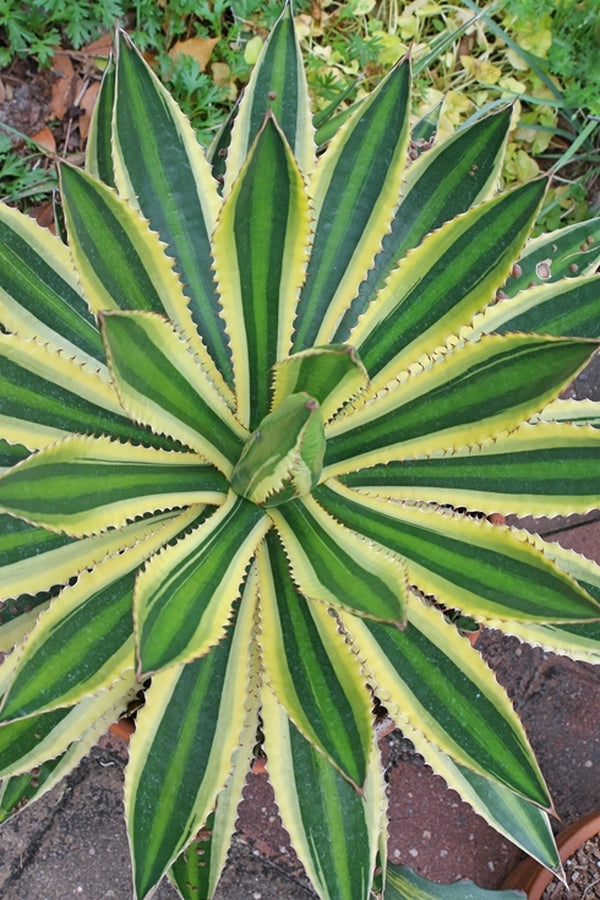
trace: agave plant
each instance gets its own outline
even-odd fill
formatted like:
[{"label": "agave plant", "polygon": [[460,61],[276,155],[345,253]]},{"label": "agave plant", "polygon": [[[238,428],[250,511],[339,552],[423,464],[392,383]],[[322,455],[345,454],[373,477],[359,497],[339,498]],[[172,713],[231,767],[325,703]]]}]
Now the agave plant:
[{"label": "agave plant", "polygon": [[257,734],[263,734],[267,767],[285,827],[320,898],[368,899],[377,862],[385,872],[385,791],[372,725],[376,697],[432,765],[488,822],[551,869],[559,865],[547,813],[553,805],[521,723],[490,670],[458,628],[452,610],[525,640],[592,662],[600,656],[600,566],[472,511],[553,515],[598,508],[599,406],[556,399],[595,351],[600,321],[600,277],[592,275],[599,221],[526,242],[545,194],[543,180],[495,195],[511,110],[480,118],[406,167],[410,134],[410,62],[403,59],[355,109],[322,154],[316,153],[308,95],[290,9],[286,7],[260,57],[234,121],[205,156],[190,126],[124,34],[119,34],[95,112],[85,170],[60,166],[65,242],[7,206],[0,211],[1,372],[0,583],[1,587],[0,758],[3,818],[62,779],[143,689],[126,775],[125,804],[137,898],[145,898],[167,873],[183,897],[211,897],[223,867]]}]

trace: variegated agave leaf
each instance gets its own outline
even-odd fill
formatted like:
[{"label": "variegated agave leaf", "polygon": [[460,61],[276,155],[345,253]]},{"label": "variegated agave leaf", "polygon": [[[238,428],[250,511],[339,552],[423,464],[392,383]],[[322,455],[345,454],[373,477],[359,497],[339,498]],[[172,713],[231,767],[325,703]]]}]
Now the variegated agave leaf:
[{"label": "variegated agave leaf", "polygon": [[[600,279],[590,268],[598,222],[526,244],[546,189],[541,180],[495,195],[510,117],[507,109],[479,120],[406,167],[410,116],[410,61],[400,61],[346,121],[317,160],[307,87],[291,12],[287,5],[260,57],[233,126],[222,184],[179,109],[123,33],[102,84],[84,170],[61,167],[67,246],[15,210],[0,208],[0,652],[6,654],[0,673],[0,817],[32,793],[30,770],[38,768],[37,794],[63,777],[142,685],[146,688],[126,776],[125,801],[137,898],[146,898],[166,873],[183,898],[214,896],[259,729],[263,729],[268,769],[285,826],[319,896],[327,900],[368,900],[376,861],[385,866],[385,793],[373,736],[372,697],[375,693],[433,766],[496,828],[551,869],[559,863],[546,812],[553,806],[522,725],[492,673],[444,614],[449,607],[529,641],[591,662],[600,659],[600,566],[511,528],[472,518],[465,510],[550,516],[599,508],[600,418],[595,405],[557,399],[595,351],[600,330]],[[391,874],[389,896],[412,896],[410,877]],[[586,266],[573,278],[567,259],[584,240]]]}]

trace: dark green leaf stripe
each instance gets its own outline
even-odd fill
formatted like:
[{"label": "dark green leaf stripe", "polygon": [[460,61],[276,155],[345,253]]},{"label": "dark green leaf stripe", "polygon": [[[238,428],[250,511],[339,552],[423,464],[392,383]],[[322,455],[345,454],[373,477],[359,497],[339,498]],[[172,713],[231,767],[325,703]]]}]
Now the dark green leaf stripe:
[{"label": "dark green leaf stripe", "polygon": [[276,510],[270,511],[290,561],[293,577],[302,593],[334,604],[338,603],[358,614],[394,623],[401,627],[404,620],[404,575],[401,561],[386,553],[386,546],[375,546],[362,540],[339,522],[345,522],[343,515],[337,522],[323,514],[323,510],[313,503],[296,500],[284,504]]},{"label": "dark green leaf stripe", "polygon": [[247,695],[254,622],[255,596],[253,592],[239,606],[235,621],[210,654],[186,665],[174,667],[155,676],[146,706],[140,713],[137,731],[131,742],[133,753],[126,775],[125,804],[134,864],[134,880],[140,900],[146,897],[167,869],[205,823],[232,770],[233,759],[247,735],[248,726],[256,734],[256,708]]},{"label": "dark green leaf stripe", "polygon": [[0,824],[5,821],[13,814],[38,798],[44,791],[45,786],[61,762],[61,756],[55,759],[47,761],[35,769],[35,773],[28,773],[7,778],[0,783]]},{"label": "dark green leaf stripe", "polygon": [[50,592],[54,595],[56,587],[67,583],[84,569],[89,569],[108,556],[133,547],[154,532],[158,533],[165,524],[180,516],[179,510],[145,518],[118,530],[114,529],[90,538],[74,539],[66,535],[37,528],[11,516],[0,516],[0,599],[11,598],[0,614],[0,624],[5,623],[49,599],[50,594],[37,592]]},{"label": "dark green leaf stripe", "polygon": [[0,486],[0,500],[6,508],[14,509],[33,518],[47,519],[51,513],[61,517],[68,517],[95,507],[142,496],[149,496],[149,503],[156,502],[161,494],[167,495],[176,490],[181,502],[185,499],[185,492],[198,503],[198,490],[211,494],[224,488],[225,482],[212,468],[202,464],[197,466],[183,465],[112,464],[103,460],[91,458],[85,462],[61,463],[28,469],[19,466],[5,475]]},{"label": "dark green leaf stripe", "polygon": [[403,496],[449,503],[458,506],[480,502],[485,510],[501,502],[505,514],[516,511],[510,504],[517,500],[522,515],[521,507],[529,502],[535,505],[535,514],[543,514],[537,503],[543,504],[545,514],[552,515],[553,505],[567,505],[570,511],[584,512],[600,504],[600,434],[595,430],[566,425],[525,425],[519,430],[488,445],[444,457],[409,459],[378,465],[342,476],[341,480],[350,487],[374,488],[381,495],[391,488],[394,496],[399,498]]},{"label": "dark green leaf stripe", "polygon": [[[15,619],[48,600],[51,595],[47,591],[59,584],[63,584],[83,566],[81,558],[72,566],[68,563],[75,539],[39,528],[8,515],[0,515],[0,599],[9,603],[0,603],[0,626]],[[49,575],[44,561],[58,557],[63,559],[68,572],[59,577]]]},{"label": "dark green leaf stripe", "polygon": [[[55,625],[51,632],[36,640],[37,630],[31,634],[36,648],[34,652],[27,650],[27,658],[18,668],[1,708],[2,722],[32,714],[69,701],[73,703],[107,685],[103,683],[107,673],[111,681],[115,679],[110,674],[116,659],[122,660],[123,668],[133,666],[132,607],[135,571],[125,574],[82,599],[81,603]],[[77,690],[77,695],[70,696],[73,685]],[[82,578],[81,584],[93,577]],[[56,658],[60,658],[61,664],[57,665]]]},{"label": "dark green leaf stripe", "polygon": [[[110,313],[101,317],[109,364],[124,406],[136,420],[142,419],[145,411],[147,417],[145,421],[156,432],[172,428],[173,420],[184,425],[192,433],[188,440],[187,431],[174,435],[223,469],[223,456],[230,465],[236,462],[241,452],[242,439],[229,427],[235,420],[212,384],[202,384],[205,376],[199,364],[195,366],[191,360],[188,346],[167,323],[157,317],[128,314]],[[130,392],[137,396],[138,404],[133,405]],[[169,416],[160,419],[163,411]],[[216,448],[217,453],[211,455],[212,448]],[[163,337],[164,344],[157,343]]]},{"label": "dark green leaf stripe", "polygon": [[[261,130],[235,189],[226,202],[223,213],[227,226],[227,242],[217,260],[221,268],[231,266],[236,257],[243,319],[243,335],[236,337],[242,323],[230,320],[235,317],[235,309],[227,319],[228,329],[232,337],[233,360],[241,419],[253,431],[270,409],[271,368],[280,354],[279,335],[282,330],[289,331],[293,315],[295,273],[290,276],[290,249],[294,251],[299,229],[307,242],[309,222],[302,194],[304,189],[297,169],[274,119],[269,118]],[[249,423],[245,421],[244,410],[249,405],[250,412]],[[289,310],[286,318],[283,300],[287,301]],[[250,395],[248,405],[242,399],[248,391]],[[238,355],[245,365],[237,367]],[[215,236],[215,255],[219,246]],[[225,294],[226,287],[223,281],[221,288]]]},{"label": "dark green leaf stripe", "polygon": [[[131,696],[131,692],[123,692],[119,697],[118,692],[106,691],[104,695],[82,704],[82,708],[71,711],[65,722],[58,724],[55,732],[57,740],[52,747],[48,746],[46,758],[39,753],[39,740],[34,746],[33,753],[22,756],[19,765],[21,773],[6,779],[0,784],[0,822],[22,809],[24,805],[40,798],[73,771],[76,767],[125,708]],[[76,735],[72,732],[74,728],[78,728]],[[73,723],[77,717],[77,726]],[[64,734],[70,728],[70,734]]]},{"label": "dark green leaf stripe", "polygon": [[229,150],[232,136],[232,128],[236,117],[237,107],[234,106],[220,127],[209,147],[206,148],[206,158],[211,167],[212,176],[219,185],[219,193],[221,194],[226,172],[228,165]]},{"label": "dark green leaf stripe", "polygon": [[[349,130],[345,132],[344,144],[321,199],[306,280],[299,300],[293,345],[296,350],[304,349],[314,344],[325,315],[356,252],[365,238],[365,232],[385,190],[389,172],[395,172],[399,165],[398,152],[403,143],[407,124],[407,110],[410,82],[410,66],[405,60],[387,76],[369,100],[362,105]],[[357,280],[363,277],[372,262],[373,253],[369,252],[364,268],[357,276]],[[390,219],[392,215],[395,197],[388,197]]]},{"label": "dark green leaf stripe", "polygon": [[[532,625],[528,623],[515,623],[514,634],[521,640],[561,653],[566,653],[574,659],[580,659],[596,664],[600,659],[600,620],[582,623],[568,623],[556,625]],[[578,582],[583,589],[600,604],[600,566],[594,562],[576,552],[562,547],[557,543],[545,541],[537,536],[531,538],[528,533],[527,538],[535,540],[535,546]]]},{"label": "dark green leaf stripe", "polygon": [[[120,702],[119,697],[129,692],[133,686],[134,650],[132,635],[133,588],[137,570],[142,563],[161,546],[178,537],[199,519],[198,507],[193,508],[176,516],[158,517],[158,527],[139,528],[138,539],[131,542],[128,553],[120,552],[119,541],[113,553],[96,566],[80,574],[76,582],[67,588],[42,612],[24,643],[23,650],[15,660],[15,666],[2,708],[3,719],[10,719],[17,715],[29,715],[48,709],[80,703],[75,709],[85,714],[86,703],[108,703],[99,716]],[[116,682],[115,697],[111,698],[107,689]]]},{"label": "dark green leaf stripe", "polygon": [[[367,812],[364,799],[302,736],[290,721],[289,726],[289,764],[294,783],[302,826],[313,872],[317,875],[318,880],[315,886],[324,900],[368,900],[372,878],[372,852],[373,834],[367,823]],[[285,813],[288,798],[280,797],[276,786],[276,797],[286,826]],[[267,741],[267,753],[271,752]]]},{"label": "dark green leaf stripe", "polygon": [[482,888],[471,882],[463,879],[450,884],[437,884],[420,876],[406,866],[391,866],[387,868],[384,900],[522,900],[522,892],[514,890],[489,890]]},{"label": "dark green leaf stripe", "polygon": [[[577,580],[580,585],[593,597],[600,603],[600,564],[599,564],[575,551],[566,548],[555,542],[548,542],[541,537],[535,536],[536,545],[545,555],[554,560],[561,569]],[[599,623],[590,623],[591,632],[600,628]]]},{"label": "dark green leaf stripe", "polygon": [[[88,697],[72,708],[55,710],[5,724],[0,727],[0,776],[7,779],[1,783],[4,790],[0,790],[0,822],[3,815],[15,812],[9,804],[8,796],[23,788],[23,782],[18,780],[23,773],[28,773],[33,782],[29,786],[29,800],[36,799],[69,773],[93,747],[111,724],[125,711],[136,690],[131,673],[126,673],[116,685],[96,696]],[[32,770],[38,766],[41,771],[36,785],[36,775],[32,775]],[[17,776],[11,787],[11,774]]]},{"label": "dark green leaf stripe", "polygon": [[189,829],[198,790],[207,773],[207,767],[219,722],[224,684],[232,641],[228,636],[208,655],[184,666],[151,743],[146,749],[146,760],[137,784],[131,818],[133,843],[132,852],[137,863],[135,877],[139,898],[145,897],[148,888],[158,880],[171,860],[177,844],[184,846],[193,836]]},{"label": "dark green leaf stripe", "polygon": [[27,457],[30,451],[24,445],[11,443],[3,438],[0,441],[0,471],[4,468],[8,468]]},{"label": "dark green leaf stripe", "polygon": [[[7,305],[0,313],[0,321],[13,331],[10,303],[15,302],[28,318],[28,335],[38,332],[35,320],[39,320],[51,332],[57,347],[63,347],[66,340],[87,354],[102,361],[104,354],[100,337],[84,300],[75,288],[74,275],[68,280],[61,275],[59,262],[67,253],[58,239],[48,234],[45,240],[47,247],[41,247],[30,233],[33,228],[40,230],[38,225],[16,211],[3,207],[0,217],[0,296]],[[52,246],[58,258],[53,266],[49,261]]]},{"label": "dark green leaf stripe", "polygon": [[[455,763],[447,753],[443,753],[428,739],[403,719],[402,724],[403,734],[414,743],[415,748],[438,775],[444,778],[447,785],[457,791],[462,798],[497,831],[547,867],[556,868],[559,864],[559,857],[547,812],[520,796],[497,781],[477,774],[470,768]],[[494,677],[492,672],[488,669],[489,676]]]},{"label": "dark green leaf stripe", "polygon": [[[71,244],[75,245],[85,261],[80,264],[83,273],[89,268],[106,293],[110,295],[118,308],[148,310],[164,313],[164,307],[148,271],[153,258],[143,259],[131,239],[127,229],[127,217],[131,214],[128,206],[121,212],[120,207],[122,203],[114,193],[82,171],[64,164],[61,168],[61,187]],[[98,234],[102,234],[102,242],[98,241]]]},{"label": "dark green leaf stripe", "polygon": [[172,441],[156,436],[134,424],[124,416],[101,407],[83,397],[78,389],[78,369],[73,367],[73,380],[69,388],[52,380],[51,358],[50,354],[46,376],[31,370],[33,366],[27,365],[26,353],[10,354],[3,352],[5,348],[10,351],[10,338],[0,339],[0,415],[15,419],[17,426],[20,420],[69,433],[92,434],[108,433],[121,438],[143,441],[158,446],[175,446]]},{"label": "dark green leaf stripe", "polygon": [[226,481],[215,469],[200,462],[192,463],[190,454],[169,454],[144,448],[124,445],[126,449],[119,455],[119,445],[107,439],[68,438],[58,444],[33,456],[9,470],[0,479],[0,506],[36,523],[64,529],[77,534],[92,533],[108,526],[113,518],[121,525],[137,515],[154,510],[164,504],[171,507],[205,502],[214,503],[222,499]]},{"label": "dark green leaf stripe", "polygon": [[383,249],[377,256],[371,270],[361,285],[351,308],[341,321],[333,339],[337,341],[347,341],[352,327],[374,297],[375,293],[396,263],[428,234],[467,210],[488,191],[490,178],[496,173],[506,137],[511,112],[508,108],[493,115],[482,118],[424,154],[409,170],[400,205],[394,217],[390,233],[383,238]]},{"label": "dark green leaf stripe", "polygon": [[304,92],[304,76],[301,59],[297,46],[293,19],[291,12],[290,5],[286,3],[286,8],[269,37],[250,92],[252,100],[249,118],[245,151],[248,150],[262,126],[266,115],[270,111],[274,116],[290,146],[294,151],[298,140],[305,141],[306,121],[298,115],[303,112]]},{"label": "dark green leaf stripe", "polygon": [[530,546],[514,537],[509,531],[502,532],[470,520],[420,508],[404,508],[355,493],[322,485],[315,490],[315,497],[330,513],[348,526],[390,548],[406,560],[410,579],[426,592],[437,594],[441,602],[450,607],[458,606],[469,614],[536,621],[594,620],[598,614],[598,607],[587,594]]},{"label": "dark green leaf stripe", "polygon": [[491,308],[475,326],[479,330],[483,325],[483,330],[503,334],[509,332],[533,332],[558,336],[574,336],[600,339],[600,276],[588,276],[560,281],[549,286],[539,286],[519,295],[513,300],[504,301]]},{"label": "dark green leaf stripe", "polygon": [[215,817],[214,811],[208,818],[205,824],[195,839],[177,858],[169,871],[170,878],[184,900],[199,900],[199,898],[212,896],[210,887],[213,874],[213,860],[215,847],[213,841],[213,836]]},{"label": "dark green leaf stripe", "polygon": [[175,861],[169,871],[169,876],[185,900],[198,900],[202,897],[212,897],[226,863],[232,836],[238,816],[238,809],[253,757],[258,726],[258,690],[255,683],[250,682],[245,700],[248,708],[256,698],[256,707],[248,716],[239,747],[232,753],[233,768],[222,791],[218,795],[215,811],[210,814],[193,841]]},{"label": "dark green leaf stripe", "polygon": [[[363,98],[342,109],[342,111],[334,115],[330,113],[338,107],[338,98],[340,103],[352,93],[355,86],[351,85],[335,98],[331,105],[322,111],[314,114],[313,121],[315,128],[315,141],[317,148],[323,149],[331,140],[344,123],[352,116],[360,104],[366,102],[366,98]],[[321,116],[325,116],[324,120],[320,121]]]},{"label": "dark green leaf stripe", "polygon": [[[600,622],[587,622],[576,624],[546,625],[533,625],[517,623],[511,632],[522,641],[539,646],[549,651],[567,655],[573,659],[581,660],[596,665],[600,664]],[[600,590],[591,588],[586,585],[587,590],[600,601]],[[496,627],[497,623],[493,622],[492,627]],[[498,623],[498,627],[502,628],[502,623]]]},{"label": "dark green leaf stripe", "polygon": [[8,602],[2,601],[0,605],[2,608],[0,612],[0,626],[4,626],[0,631],[0,646],[3,652],[9,652],[32,626],[35,617],[43,607],[47,606],[51,598],[57,590],[47,591],[40,590],[34,594],[21,594],[17,599],[12,599]]},{"label": "dark green leaf stripe", "polygon": [[100,89],[93,112],[86,150],[86,171],[98,178],[105,184],[114,188],[115,184],[111,137],[112,115],[115,96],[116,73],[114,61],[112,56],[108,62],[104,73]]},{"label": "dark green leaf stripe", "polygon": [[[131,188],[144,215],[167,246],[167,252],[177,260],[177,268],[196,324],[214,361],[228,384],[232,387],[232,369],[223,322],[219,314],[220,307],[215,291],[211,262],[210,235],[214,223],[207,223],[200,196],[190,189],[190,183],[195,184],[195,172],[189,155],[190,145],[185,141],[166,94],[143,60],[121,34],[117,65],[117,91],[114,117],[119,150]],[[217,187],[212,183],[215,197]],[[194,140],[190,130],[190,143]]]},{"label": "dark green leaf stripe", "polygon": [[[532,182],[485,203],[451,222],[423,242],[415,252],[419,260],[419,269],[415,270],[415,256],[409,256],[392,277],[383,293],[349,340],[359,348],[363,362],[371,378],[394,361],[394,357],[413,344],[413,362],[424,352],[431,352],[477,310],[483,309],[506,278],[511,266],[530,230],[546,188],[545,182]],[[435,336],[433,346],[427,345],[425,336],[433,328]],[[377,316],[376,325],[362,338],[373,314]],[[379,315],[379,305],[384,303],[385,295],[385,316]],[[438,328],[445,329],[440,340]],[[445,316],[450,321],[440,325]]]},{"label": "dark green leaf stripe", "polygon": [[499,447],[495,453],[480,453],[474,448],[470,455],[428,459],[409,460],[377,466],[341,477],[342,481],[352,487],[380,487],[383,494],[386,487],[414,487],[411,496],[422,486],[427,492],[422,499],[429,499],[431,488],[440,489],[440,500],[447,502],[449,491],[479,493],[484,503],[486,494],[531,494],[543,497],[568,495],[573,504],[578,496],[590,497],[598,494],[598,469],[600,462],[600,450],[599,446],[584,448],[562,445],[550,450],[532,448],[531,452],[502,453]]},{"label": "dark green leaf stripe", "polygon": [[[252,636],[248,639],[248,632],[242,628],[237,638],[241,648],[249,648],[249,664],[246,670],[241,663],[238,668],[243,681],[239,681],[239,692],[244,702],[244,725],[236,748],[231,756],[232,768],[224,788],[219,792],[215,810],[205,820],[194,840],[170,867],[169,876],[185,900],[198,900],[202,897],[212,897],[226,863],[232,836],[238,817],[238,809],[256,746],[260,700],[260,656],[255,642],[256,624],[254,620],[257,588],[256,570],[254,567],[245,586],[243,604],[248,604],[247,610],[252,619]],[[232,719],[232,712],[226,695],[230,689],[226,688],[222,693],[225,699],[222,709],[226,718]],[[223,758],[224,734],[223,729],[214,746]],[[237,676],[234,671],[232,681],[232,692],[236,692],[235,682]],[[230,653],[238,655],[234,647]],[[241,653],[242,658],[245,664],[245,653]],[[234,735],[234,728],[229,733]]]},{"label": "dark green leaf stripe", "polygon": [[541,861],[544,866],[559,869],[560,861],[546,813],[496,782],[481,776],[464,766],[456,767],[461,775],[475,791],[481,803],[488,812],[483,815],[490,820],[495,827],[528,853]]},{"label": "dark green leaf stripe", "polygon": [[49,552],[69,544],[73,543],[74,539],[67,536],[47,531],[46,529],[38,528],[10,515],[0,515],[0,571],[6,566],[28,559],[32,556]]},{"label": "dark green leaf stripe", "polygon": [[530,286],[584,274],[596,270],[600,252],[600,218],[595,218],[541,235],[529,242],[519,260],[518,266],[512,272],[502,290],[511,297]]},{"label": "dark green leaf stripe", "polygon": [[[475,344],[466,344],[415,377],[410,385],[400,385],[376,402],[340,420],[340,430],[345,424],[348,430],[341,434],[329,433],[325,461],[325,475],[349,471],[376,462],[405,458],[422,438],[424,452],[473,444],[504,429],[514,428],[555,397],[585,363],[595,346],[587,341],[548,339],[524,336],[497,337],[490,336]],[[413,442],[407,453],[401,445],[408,446]]]},{"label": "dark green leaf stripe", "polygon": [[600,428],[600,401],[568,399],[559,398],[544,407],[540,414],[531,420],[535,422],[562,423],[569,423],[577,425],[589,425],[595,428]]},{"label": "dark green leaf stripe", "polygon": [[248,566],[259,542],[270,525],[262,509],[232,494],[226,503],[205,522],[183,540],[154,557],[140,576],[136,590],[136,609],[135,614],[138,650],[141,671],[146,673],[166,667],[182,660],[193,659],[207,652],[221,636],[232,606],[238,596]]},{"label": "dark green leaf stripe", "polygon": [[6,773],[19,763],[20,759],[42,742],[63,722],[70,712],[69,708],[63,708],[15,721],[0,727],[0,772]]},{"label": "dark green leaf stripe", "polygon": [[[322,750],[358,788],[363,788],[370,745],[370,719],[367,705],[363,705],[362,729],[358,722],[361,712],[360,703],[353,704],[347,688],[341,682],[329,657],[330,652],[312,618],[308,602],[295,591],[289,577],[289,566],[278,539],[271,532],[266,539],[268,552],[261,556],[259,571],[263,564],[270,567],[272,579],[268,578],[271,596],[275,595],[275,610],[270,603],[264,622],[265,633],[263,639],[267,679],[273,678],[273,687],[279,699],[304,735],[312,742],[316,737]],[[298,721],[296,710],[286,703],[286,696],[279,688],[282,676],[287,689],[291,687],[295,695],[294,706],[298,703],[304,720]],[[264,592],[261,587],[264,614]],[[261,573],[261,585],[266,583]]]},{"label": "dark green leaf stripe", "polygon": [[[523,730],[515,728],[516,716],[510,721],[483,690],[480,683],[452,658],[442,633],[439,645],[413,625],[410,619],[404,631],[363,619],[377,646],[378,665],[388,667],[400,677],[409,695],[414,698],[415,709],[406,711],[406,716],[438,746],[441,732],[470,759],[480,774],[493,778],[541,806],[549,808],[551,803],[538,770],[531,767],[531,749],[524,745]],[[436,722],[433,731],[426,721],[418,722],[424,711],[427,718]],[[385,705],[388,698],[381,697]]]},{"label": "dark green leaf stripe", "polygon": [[368,897],[372,877],[369,832],[366,821],[364,800],[299,733],[290,722],[290,740],[294,775],[304,827],[308,835],[317,836],[324,830],[329,839],[311,840],[314,865],[321,872],[330,897],[339,900],[356,900]]}]

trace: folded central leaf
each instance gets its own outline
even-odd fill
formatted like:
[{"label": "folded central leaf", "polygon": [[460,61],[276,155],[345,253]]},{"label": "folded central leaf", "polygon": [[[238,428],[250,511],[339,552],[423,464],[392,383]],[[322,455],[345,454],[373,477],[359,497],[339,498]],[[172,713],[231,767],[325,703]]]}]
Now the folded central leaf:
[{"label": "folded central leaf", "polygon": [[325,448],[325,440],[322,415],[318,401],[305,392],[289,395],[270,413],[266,416],[247,441],[232,474],[231,485],[235,492],[256,504],[271,507],[280,505],[288,500],[308,494],[318,483],[321,473]]}]

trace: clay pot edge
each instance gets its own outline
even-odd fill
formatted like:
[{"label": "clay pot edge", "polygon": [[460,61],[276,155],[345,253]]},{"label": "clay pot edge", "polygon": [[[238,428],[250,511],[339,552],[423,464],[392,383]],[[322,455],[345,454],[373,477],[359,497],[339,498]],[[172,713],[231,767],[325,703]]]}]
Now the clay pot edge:
[{"label": "clay pot edge", "polygon": [[[519,863],[502,885],[503,889],[519,889],[525,891],[527,895],[527,900],[540,900],[546,888],[550,883],[555,875],[534,859],[528,858]],[[600,811],[596,811],[582,817],[559,833],[557,840],[560,858],[563,864],[583,843],[600,832]]]}]

